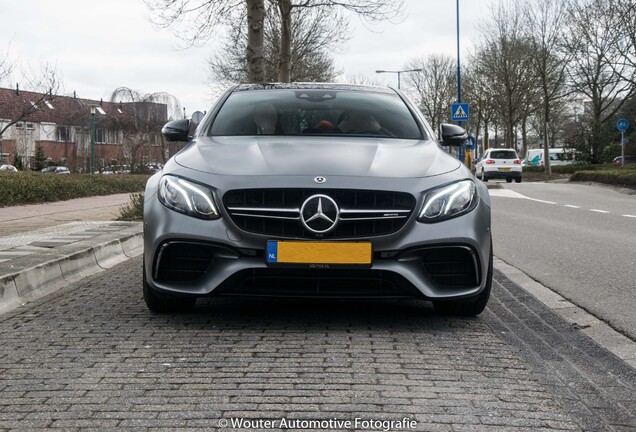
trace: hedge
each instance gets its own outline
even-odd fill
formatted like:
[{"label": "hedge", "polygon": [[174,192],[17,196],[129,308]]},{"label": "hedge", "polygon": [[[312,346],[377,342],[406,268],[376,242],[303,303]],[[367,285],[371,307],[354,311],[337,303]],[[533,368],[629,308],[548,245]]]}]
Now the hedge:
[{"label": "hedge", "polygon": [[20,172],[16,173],[0,173],[0,207],[25,204],[60,201],[76,198],[123,193],[130,193],[143,191],[149,176],[128,174],[116,175],[110,175],[70,174],[66,175],[52,174],[45,174],[37,172]]},{"label": "hedge", "polygon": [[575,173],[570,177],[570,181],[590,181],[631,188],[636,188],[636,164],[629,164],[635,166],[628,169],[619,169],[617,168],[613,169],[590,171],[579,171]]},{"label": "hedge", "polygon": [[[572,174],[576,172],[582,171],[586,171],[609,170],[616,168],[616,166],[612,164],[570,164],[568,165],[564,165],[552,166],[551,169],[553,174]],[[545,172],[545,168],[541,166],[528,166],[523,168],[523,172],[534,173],[541,173]],[[636,164],[627,164],[625,168],[636,169]],[[633,167],[629,166],[633,165]]]}]

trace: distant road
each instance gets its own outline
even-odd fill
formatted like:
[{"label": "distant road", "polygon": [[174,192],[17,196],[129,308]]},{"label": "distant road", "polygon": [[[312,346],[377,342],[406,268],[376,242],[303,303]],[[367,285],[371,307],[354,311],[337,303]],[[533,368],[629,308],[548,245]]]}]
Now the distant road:
[{"label": "distant road", "polygon": [[495,256],[520,269],[532,277],[587,310],[636,340],[636,195],[626,195],[609,188],[567,183],[534,183],[504,184],[504,189],[491,189],[493,212],[493,233]]}]

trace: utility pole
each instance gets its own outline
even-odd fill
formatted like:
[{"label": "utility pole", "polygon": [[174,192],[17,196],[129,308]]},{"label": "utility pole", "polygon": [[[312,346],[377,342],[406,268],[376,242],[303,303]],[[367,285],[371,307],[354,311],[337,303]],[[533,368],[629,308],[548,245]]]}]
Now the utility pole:
[{"label": "utility pole", "polygon": [[[459,4],[459,0],[456,0],[456,18],[457,40],[457,104],[461,103],[461,76],[460,53],[460,25]],[[462,145],[458,149],[458,157],[460,161],[464,162],[464,149]],[[462,124],[462,121],[458,121],[458,124],[461,128]]]}]

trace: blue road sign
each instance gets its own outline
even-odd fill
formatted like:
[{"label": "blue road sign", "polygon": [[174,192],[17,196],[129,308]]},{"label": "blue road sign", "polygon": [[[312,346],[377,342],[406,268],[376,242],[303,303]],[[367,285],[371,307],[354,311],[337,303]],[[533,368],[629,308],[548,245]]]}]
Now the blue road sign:
[{"label": "blue road sign", "polygon": [[452,121],[465,121],[469,120],[469,103],[453,103],[451,109],[451,115]]},{"label": "blue road sign", "polygon": [[626,119],[619,119],[617,123],[617,128],[620,132],[624,132],[628,129],[629,125],[629,121]]},{"label": "blue road sign", "polygon": [[465,146],[467,150],[473,151],[475,148],[475,141],[476,143],[475,137],[471,135],[464,145]]}]

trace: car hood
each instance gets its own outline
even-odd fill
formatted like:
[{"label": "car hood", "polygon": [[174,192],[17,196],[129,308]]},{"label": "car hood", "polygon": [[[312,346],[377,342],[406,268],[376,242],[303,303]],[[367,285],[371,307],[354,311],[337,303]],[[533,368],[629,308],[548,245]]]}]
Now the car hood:
[{"label": "car hood", "polygon": [[333,175],[407,178],[412,177],[428,177],[442,174],[459,169],[460,162],[441,149],[436,142],[379,138],[335,137],[303,137],[247,136],[245,137],[199,137],[175,156],[176,163],[187,168],[213,174],[226,175],[318,175],[322,176]]}]

